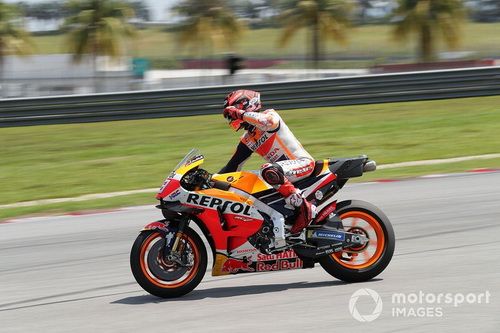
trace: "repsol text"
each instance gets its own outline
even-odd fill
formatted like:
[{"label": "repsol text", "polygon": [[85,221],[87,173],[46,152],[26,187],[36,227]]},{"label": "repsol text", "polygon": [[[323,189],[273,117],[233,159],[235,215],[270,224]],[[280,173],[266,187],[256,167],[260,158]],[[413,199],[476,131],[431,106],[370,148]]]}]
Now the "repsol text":
[{"label": "repsol text", "polygon": [[223,213],[228,209],[233,213],[242,215],[251,216],[250,212],[251,206],[236,202],[228,201],[217,198],[201,195],[193,193],[189,193],[187,198],[186,203],[188,203],[210,208],[214,208],[220,206]]}]

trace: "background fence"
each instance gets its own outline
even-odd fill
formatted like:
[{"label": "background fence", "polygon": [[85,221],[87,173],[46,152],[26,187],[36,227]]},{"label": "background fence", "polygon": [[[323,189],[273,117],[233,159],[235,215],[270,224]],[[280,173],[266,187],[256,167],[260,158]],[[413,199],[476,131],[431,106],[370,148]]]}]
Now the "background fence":
[{"label": "background fence", "polygon": [[260,91],[263,95],[264,106],[270,108],[283,109],[364,104],[483,96],[500,95],[500,67],[481,68],[411,73],[388,74],[341,78],[230,86],[118,93],[39,98],[8,99],[0,101],[0,127],[124,120],[212,114],[221,112],[224,96],[236,88],[246,88]]}]

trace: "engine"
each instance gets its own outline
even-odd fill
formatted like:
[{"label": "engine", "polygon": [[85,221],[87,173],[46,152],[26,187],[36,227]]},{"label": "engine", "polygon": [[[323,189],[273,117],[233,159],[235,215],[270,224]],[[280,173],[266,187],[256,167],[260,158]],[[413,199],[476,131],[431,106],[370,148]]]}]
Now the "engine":
[{"label": "engine", "polygon": [[264,221],[260,230],[248,239],[249,243],[263,253],[271,253],[271,246],[273,243],[274,239],[273,224],[271,219],[268,215],[261,212],[261,214],[264,218]]}]

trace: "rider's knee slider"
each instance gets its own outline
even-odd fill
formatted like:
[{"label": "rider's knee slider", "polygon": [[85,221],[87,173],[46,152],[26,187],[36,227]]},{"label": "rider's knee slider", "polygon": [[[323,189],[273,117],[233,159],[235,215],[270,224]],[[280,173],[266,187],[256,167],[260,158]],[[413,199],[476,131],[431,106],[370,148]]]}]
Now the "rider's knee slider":
[{"label": "rider's knee slider", "polygon": [[261,174],[263,178],[268,184],[273,185],[281,185],[285,183],[285,179],[284,172],[282,168],[279,164],[273,163],[267,163],[262,166],[261,170]]}]

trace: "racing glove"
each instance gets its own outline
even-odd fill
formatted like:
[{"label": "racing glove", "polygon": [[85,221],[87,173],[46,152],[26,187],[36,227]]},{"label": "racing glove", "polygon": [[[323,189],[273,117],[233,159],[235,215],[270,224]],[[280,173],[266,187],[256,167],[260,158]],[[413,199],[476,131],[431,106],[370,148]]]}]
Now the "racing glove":
[{"label": "racing glove", "polygon": [[242,119],[245,112],[244,110],[241,110],[233,106],[229,106],[224,109],[224,113],[223,113],[225,118],[235,120],[240,120]]}]

